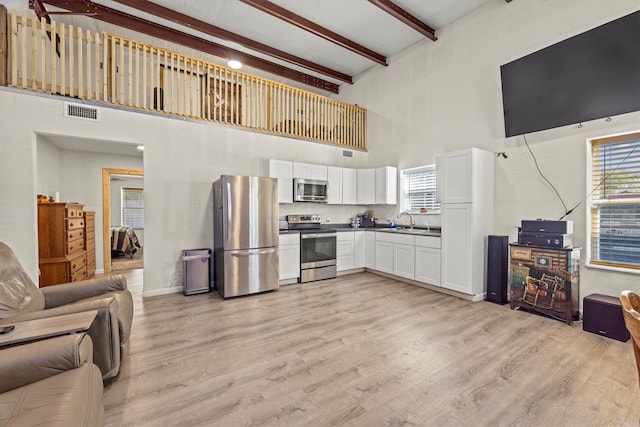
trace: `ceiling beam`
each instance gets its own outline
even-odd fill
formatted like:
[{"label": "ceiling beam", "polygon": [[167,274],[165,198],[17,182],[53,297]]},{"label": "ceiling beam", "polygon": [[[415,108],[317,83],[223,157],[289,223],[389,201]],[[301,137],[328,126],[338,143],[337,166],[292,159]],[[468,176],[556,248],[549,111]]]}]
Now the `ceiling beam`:
[{"label": "ceiling beam", "polygon": [[324,39],[382,65],[387,66],[387,61],[385,56],[352,41],[332,31],[296,14],[273,3],[267,0],[239,0],[244,3],[275,17]]},{"label": "ceiling beam", "polygon": [[417,31],[432,40],[436,42],[435,30],[411,14],[394,3],[390,0],[368,0],[370,2],[394,17],[406,25]]},{"label": "ceiling beam", "polygon": [[250,39],[200,20],[146,0],[114,0],[115,2],[175,23],[198,31],[217,38],[230,41],[241,45],[252,50],[290,63],[347,83],[352,84],[353,80],[351,76],[293,55],[256,41]]},{"label": "ceiling beam", "polygon": [[333,93],[339,93],[339,85],[266,60],[174,29],[89,1],[75,0],[41,0],[41,2],[72,12],[89,14],[92,18],[118,26],[194,49],[220,58],[240,60],[244,65],[257,69]]}]

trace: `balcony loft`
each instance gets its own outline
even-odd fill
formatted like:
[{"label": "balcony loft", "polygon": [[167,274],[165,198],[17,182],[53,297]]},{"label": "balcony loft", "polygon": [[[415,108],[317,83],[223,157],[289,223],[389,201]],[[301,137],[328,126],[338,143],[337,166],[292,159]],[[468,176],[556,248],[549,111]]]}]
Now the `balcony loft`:
[{"label": "balcony loft", "polygon": [[[145,111],[239,127],[251,131],[267,133],[366,151],[366,110],[358,106],[342,102],[254,75],[241,72],[200,59],[106,32],[100,34],[62,23],[42,21],[12,12],[6,15],[7,29],[0,29],[0,42],[4,36],[8,42],[7,52],[0,56],[0,84],[17,88]],[[6,68],[6,77],[1,76]]]}]

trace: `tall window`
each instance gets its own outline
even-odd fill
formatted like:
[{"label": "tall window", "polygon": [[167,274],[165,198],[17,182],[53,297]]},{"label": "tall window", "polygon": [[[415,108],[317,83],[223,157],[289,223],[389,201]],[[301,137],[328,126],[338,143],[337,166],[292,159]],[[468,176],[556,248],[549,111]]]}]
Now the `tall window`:
[{"label": "tall window", "polygon": [[635,269],[640,269],[640,132],[614,137],[592,140],[592,179],[590,243],[590,262],[594,264]]},{"label": "tall window", "polygon": [[436,200],[436,172],[435,165],[425,166],[401,171],[402,188],[401,191],[401,209],[413,213],[423,213],[439,211],[441,205]]},{"label": "tall window", "polygon": [[138,188],[122,187],[122,225],[138,229],[144,228],[144,207],[143,188]]}]

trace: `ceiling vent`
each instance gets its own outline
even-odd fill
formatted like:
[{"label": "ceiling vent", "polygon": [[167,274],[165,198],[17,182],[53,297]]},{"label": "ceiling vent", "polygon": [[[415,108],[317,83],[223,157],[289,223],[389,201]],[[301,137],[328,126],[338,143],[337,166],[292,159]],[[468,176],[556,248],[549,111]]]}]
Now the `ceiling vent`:
[{"label": "ceiling vent", "polygon": [[353,152],[349,150],[343,150],[343,157],[353,157]]},{"label": "ceiling vent", "polygon": [[65,117],[72,117],[95,121],[99,120],[98,117],[98,109],[94,107],[90,107],[82,105],[70,103],[65,103],[65,107],[64,113]]}]

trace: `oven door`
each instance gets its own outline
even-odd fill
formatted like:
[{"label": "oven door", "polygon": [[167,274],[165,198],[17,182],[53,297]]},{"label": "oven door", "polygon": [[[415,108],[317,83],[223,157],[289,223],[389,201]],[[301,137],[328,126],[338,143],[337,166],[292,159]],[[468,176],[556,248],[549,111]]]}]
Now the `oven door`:
[{"label": "oven door", "polygon": [[328,266],[336,264],[337,241],[337,237],[336,233],[303,233],[301,235],[300,253],[301,269],[307,269]]}]

